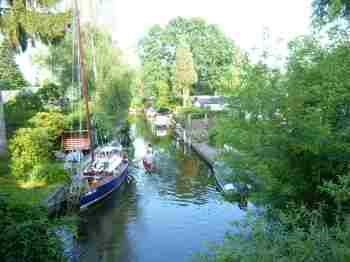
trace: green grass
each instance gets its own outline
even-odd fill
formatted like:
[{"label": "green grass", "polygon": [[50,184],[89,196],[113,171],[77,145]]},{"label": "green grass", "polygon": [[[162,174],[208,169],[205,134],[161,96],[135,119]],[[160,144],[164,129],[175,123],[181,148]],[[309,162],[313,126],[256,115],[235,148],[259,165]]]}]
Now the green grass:
[{"label": "green grass", "polygon": [[32,181],[26,182],[20,181],[8,175],[4,176],[0,176],[0,194],[5,194],[7,198],[11,201],[19,203],[38,204],[42,201],[47,197],[49,193],[56,189],[60,184],[53,184],[49,185],[43,182],[39,181]]},{"label": "green grass", "polygon": [[0,194],[4,194],[11,201],[15,202],[20,203],[24,202],[30,204],[38,204],[46,198],[50,192],[54,191],[61,184],[58,182],[50,184],[42,180],[31,180],[27,181],[19,180],[14,177],[10,175],[9,160],[9,156],[4,156],[0,158]]}]

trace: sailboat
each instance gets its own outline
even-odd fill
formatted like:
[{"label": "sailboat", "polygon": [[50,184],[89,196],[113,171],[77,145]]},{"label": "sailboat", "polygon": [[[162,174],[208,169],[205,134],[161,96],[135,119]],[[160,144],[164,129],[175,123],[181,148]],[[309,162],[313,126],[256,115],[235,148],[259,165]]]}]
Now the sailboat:
[{"label": "sailboat", "polygon": [[[72,188],[78,188],[79,196],[79,202],[80,210],[85,209],[91,205],[103,199],[114,191],[121,187],[122,184],[128,180],[128,168],[129,164],[127,156],[120,145],[116,145],[115,143],[111,143],[105,146],[98,147],[94,149],[92,134],[88,94],[87,81],[84,71],[84,50],[82,46],[80,27],[80,21],[77,0],[74,1],[75,8],[74,23],[76,23],[79,47],[80,73],[82,81],[83,93],[85,106],[86,122],[86,127],[83,137],[79,131],[77,136],[70,135],[71,139],[67,138],[65,145],[73,145],[77,149],[85,150],[89,147],[90,151],[90,158],[88,158],[86,165],[81,166],[80,170],[74,174],[73,179]],[[78,157],[72,157],[81,163],[82,159],[82,154],[78,153]],[[73,150],[76,154],[79,151]]]}]

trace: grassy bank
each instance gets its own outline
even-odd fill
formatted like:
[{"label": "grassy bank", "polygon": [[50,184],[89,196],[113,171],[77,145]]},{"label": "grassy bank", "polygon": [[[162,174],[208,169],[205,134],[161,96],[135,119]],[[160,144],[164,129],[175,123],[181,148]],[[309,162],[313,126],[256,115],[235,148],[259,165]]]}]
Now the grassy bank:
[{"label": "grassy bank", "polygon": [[18,202],[16,203],[38,204],[42,201],[47,197],[49,193],[56,189],[60,184],[47,184],[43,182],[39,181],[28,181],[30,182],[19,181],[8,175],[0,176],[0,184],[1,186],[0,190],[0,194],[5,194],[7,198],[11,201]]},{"label": "grassy bank", "polygon": [[8,156],[0,157],[0,194],[5,194],[7,199],[18,203],[37,204],[47,197],[49,193],[56,189],[61,183],[54,183],[50,184],[42,180],[27,181],[19,180],[10,175],[9,162]]}]

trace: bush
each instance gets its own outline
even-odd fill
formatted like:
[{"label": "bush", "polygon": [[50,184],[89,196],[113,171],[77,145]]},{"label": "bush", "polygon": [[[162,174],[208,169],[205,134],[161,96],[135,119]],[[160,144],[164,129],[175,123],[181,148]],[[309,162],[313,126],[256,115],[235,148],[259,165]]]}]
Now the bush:
[{"label": "bush", "polygon": [[64,119],[64,115],[62,113],[54,111],[49,111],[51,112],[41,112],[37,113],[34,117],[29,120],[29,123],[35,128],[44,128],[48,134],[49,136],[49,140],[53,142],[56,142],[59,137],[61,137],[62,134],[64,130],[65,123]]},{"label": "bush", "polygon": [[[40,112],[28,121],[32,126],[32,128],[24,128],[18,129],[13,137],[10,141],[11,164],[11,173],[17,177],[25,178],[25,179],[37,177],[43,177],[43,173],[47,173],[45,177],[52,181],[52,177],[51,173],[55,170],[49,167],[50,162],[53,158],[53,152],[59,145],[58,141],[64,130],[64,118],[62,114],[58,112],[51,111],[49,112]],[[59,168],[56,172],[61,172],[63,168]],[[63,171],[63,173],[57,177],[65,176]]]},{"label": "bush", "polygon": [[46,208],[24,204],[10,203],[0,196],[0,215],[1,219],[0,228],[0,256],[2,261],[10,262],[27,261],[34,261],[39,262],[43,261],[48,262],[57,262],[64,261],[62,243],[53,230],[54,223],[48,219]]},{"label": "bush", "polygon": [[52,162],[45,162],[35,166],[33,170],[34,176],[34,177],[38,179],[43,180],[49,184],[59,183],[60,182],[64,182],[70,175],[64,168],[62,163],[58,162],[54,162],[50,161]]},{"label": "bush", "polygon": [[[350,261],[350,228],[349,223],[340,224],[330,227],[319,220],[320,215],[303,210],[299,210],[292,215],[282,215],[273,221],[267,221],[266,217],[251,218],[242,223],[237,223],[238,229],[238,233],[228,235],[225,239],[224,244],[215,248],[213,256],[204,255],[200,256],[199,260],[204,261],[235,262],[278,261],[292,261],[296,262],[303,261],[316,261],[323,262],[332,261],[345,262]],[[301,220],[308,221],[308,226],[303,226],[299,225]]]},{"label": "bush", "polygon": [[48,162],[52,153],[50,152],[51,144],[47,133],[45,129],[41,128],[22,128],[17,130],[14,136],[10,141],[9,147],[11,155],[11,162],[10,166],[12,175],[23,178],[27,178],[32,175],[33,168],[38,165],[44,162]]}]

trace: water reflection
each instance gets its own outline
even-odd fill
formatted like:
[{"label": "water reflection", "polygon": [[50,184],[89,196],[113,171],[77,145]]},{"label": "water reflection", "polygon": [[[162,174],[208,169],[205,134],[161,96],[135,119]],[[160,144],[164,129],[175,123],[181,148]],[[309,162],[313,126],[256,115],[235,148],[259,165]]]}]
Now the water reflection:
[{"label": "water reflection", "polygon": [[216,242],[222,241],[226,232],[231,230],[230,221],[244,217],[244,213],[238,206],[225,201],[221,195],[216,189],[214,180],[209,174],[209,168],[193,154],[189,153],[184,155],[182,149],[169,137],[155,138],[149,131],[144,121],[138,120],[132,127],[134,151],[134,159],[142,159],[150,142],[153,146],[158,173],[146,174],[141,167],[135,167],[130,171],[136,180],[135,184],[126,186],[122,191],[112,194],[110,198],[104,201],[83,215],[84,222],[81,227],[83,235],[80,241],[84,255],[81,261],[171,261],[189,261],[193,252],[206,250],[205,241]]}]

